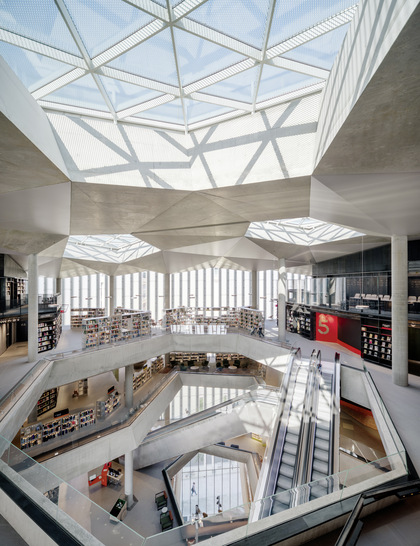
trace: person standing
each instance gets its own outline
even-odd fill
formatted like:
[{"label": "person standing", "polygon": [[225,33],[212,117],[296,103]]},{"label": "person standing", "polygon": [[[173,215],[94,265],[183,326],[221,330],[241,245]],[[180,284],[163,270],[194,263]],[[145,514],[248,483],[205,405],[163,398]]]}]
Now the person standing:
[{"label": "person standing", "polygon": [[191,496],[195,495],[193,494],[197,495],[196,486],[195,487],[195,482],[192,483],[191,492]]},{"label": "person standing", "polygon": [[217,496],[216,499],[216,504],[218,509],[218,513],[221,513],[222,511],[222,505],[220,500],[220,496]]}]

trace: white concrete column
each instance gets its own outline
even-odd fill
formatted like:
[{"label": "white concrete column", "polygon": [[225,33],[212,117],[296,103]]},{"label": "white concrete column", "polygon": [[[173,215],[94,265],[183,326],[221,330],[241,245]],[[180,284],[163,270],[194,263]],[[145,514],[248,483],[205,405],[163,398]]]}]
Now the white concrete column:
[{"label": "white concrete column", "polygon": [[62,280],[61,278],[57,278],[56,281],[56,292],[57,294],[61,294],[62,292]]},{"label": "white concrete column", "polygon": [[32,254],[28,256],[28,361],[32,362],[37,359],[38,351],[38,276],[37,255]]},{"label": "white concrete column", "polygon": [[124,475],[125,481],[124,479],[125,487],[125,495],[127,502],[127,506],[129,510],[134,504],[133,481],[133,451],[129,451],[131,452],[126,453],[124,457],[125,463],[125,468]]},{"label": "white concrete column", "polygon": [[286,278],[287,276],[285,263],[285,259],[281,258],[279,262],[278,295],[278,340],[283,342],[286,341]]},{"label": "white concrete column", "polygon": [[134,365],[130,365],[125,367],[125,406],[129,409],[133,408],[133,383],[134,369]]},{"label": "white concrete column", "polygon": [[165,410],[164,415],[165,426],[170,424],[170,406],[169,404]]},{"label": "white concrete column", "polygon": [[258,277],[258,273],[256,270],[252,270],[251,273],[251,307],[254,309],[258,309],[257,298],[257,291]]},{"label": "white concrete column", "polygon": [[168,309],[171,308],[170,299],[170,274],[165,272],[164,277],[164,292],[163,305],[164,309]]},{"label": "white concrete column", "polygon": [[408,259],[407,236],[397,236],[393,235],[391,241],[392,309],[392,371],[393,383],[399,386],[408,386],[408,277]]},{"label": "white concrete column", "polygon": [[111,275],[113,276],[109,276],[109,284],[108,282],[109,292],[107,300],[108,302],[106,313],[109,315],[114,315],[115,303],[116,294],[115,285],[115,276]]}]

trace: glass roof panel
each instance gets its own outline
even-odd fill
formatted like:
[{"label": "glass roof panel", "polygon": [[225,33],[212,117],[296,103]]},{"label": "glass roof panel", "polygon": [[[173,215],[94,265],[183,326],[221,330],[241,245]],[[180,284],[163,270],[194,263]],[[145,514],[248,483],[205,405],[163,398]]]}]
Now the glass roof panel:
[{"label": "glass roof panel", "polygon": [[283,57],[303,63],[312,65],[329,70],[331,69],[337,54],[340,49],[348,29],[348,24],[342,26],[307,43],[292,50],[287,52]]},{"label": "glass roof panel", "polygon": [[200,92],[224,98],[233,98],[236,100],[248,103],[252,103],[258,76],[259,67],[254,67],[252,68],[200,90]]},{"label": "glass roof panel", "polygon": [[115,263],[121,263],[140,258],[158,251],[159,249],[129,234],[118,234],[116,235],[94,235],[70,236],[67,243],[63,256],[69,258],[103,261]]},{"label": "glass roof panel", "polygon": [[90,56],[94,57],[111,46],[120,41],[152,21],[153,17],[130,5],[120,0],[64,0],[73,21]]},{"label": "glass roof panel", "polygon": [[185,99],[184,103],[186,108],[187,118],[188,124],[199,122],[217,116],[233,111],[233,109],[228,107],[207,103],[196,101],[195,100]]},{"label": "glass roof panel", "polygon": [[184,125],[184,119],[183,115],[182,104],[180,99],[175,100],[167,103],[143,112],[134,116],[141,119],[155,120],[161,122],[166,122]]},{"label": "glass roof panel", "polygon": [[112,104],[116,111],[119,111],[144,102],[148,101],[161,95],[159,92],[141,87],[108,77],[100,76],[100,79]]},{"label": "glass roof panel", "polygon": [[141,44],[112,61],[109,66],[134,74],[165,83],[178,86],[178,81],[172,43],[171,34],[169,29],[165,29]]},{"label": "glass roof panel", "polygon": [[31,51],[25,50],[4,42],[0,42],[0,54],[27,88],[31,92],[43,86],[70,71],[74,69],[72,66],[60,62]]},{"label": "glass roof panel", "polygon": [[246,234],[247,237],[256,238],[305,246],[309,246],[361,236],[365,234],[336,225],[309,218],[298,218],[296,219],[288,219],[263,222],[255,222],[251,223]]},{"label": "glass roof panel", "polygon": [[268,44],[269,48],[287,39],[349,7],[357,3],[357,0],[283,0],[276,3]]},{"label": "glass roof panel", "polygon": [[269,5],[269,0],[220,0],[216,2],[207,2],[189,14],[189,18],[225,34],[259,49],[262,49]]},{"label": "glass roof panel", "polygon": [[178,29],[174,29],[176,47],[182,83],[184,86],[210,75],[245,59],[245,57],[230,50],[191,34]]},{"label": "glass roof panel", "polygon": [[[188,110],[188,120],[205,120],[214,110],[214,124],[218,121],[217,115],[225,109],[205,104],[199,109],[195,103],[209,95],[254,104],[256,89],[259,102],[269,99],[276,100],[289,92],[301,90],[320,80],[265,64],[259,81],[260,68],[255,63],[264,62],[283,51],[284,58],[330,70],[346,31],[346,26],[327,32],[328,28],[349,21],[354,9],[314,31],[302,32],[354,5],[358,0],[169,0],[170,7],[181,6],[175,13],[176,17],[185,12],[185,16],[175,20],[172,26],[176,48],[174,52],[169,18],[163,14],[164,21],[147,13],[147,9],[167,12],[167,0],[141,0],[142,9],[136,8],[130,0],[9,0],[0,0],[0,26],[13,34],[3,34],[0,49],[7,61],[29,91],[33,92],[76,68],[74,78],[84,69],[89,72],[106,67],[123,71],[123,75],[110,70],[100,78],[110,98],[105,100],[91,76],[87,76],[56,91],[47,97],[34,93],[38,100],[54,103],[57,110],[71,111],[72,107],[86,107],[96,109],[95,115],[110,118],[109,110],[130,108],[166,94],[174,96],[184,93],[186,98],[198,91],[203,95],[194,95],[194,103]],[[176,123],[182,126],[185,121],[180,114],[180,101],[174,101],[136,116],[150,121]],[[297,34],[301,36],[292,45],[303,44],[292,49],[265,50]],[[147,91],[138,77],[147,78],[155,91]],[[274,12],[267,43],[266,34],[273,4]],[[23,45],[34,52],[14,50],[15,44]],[[47,50],[46,45],[62,51]],[[312,40],[323,31],[328,33]],[[21,38],[31,38],[33,44]],[[66,22],[72,27],[73,37]],[[49,58],[39,56],[40,51]],[[244,113],[238,106],[238,113]]]},{"label": "glass roof panel", "polygon": [[86,75],[50,94],[45,96],[44,100],[52,102],[85,108],[105,111],[109,111],[101,94],[91,75]]},{"label": "glass roof panel", "polygon": [[22,36],[33,39],[42,43],[76,55],[80,56],[80,52],[72,38],[68,29],[53,0],[2,0],[0,3],[0,27]]},{"label": "glass roof panel", "polygon": [[269,65],[265,65],[263,68],[258,94],[258,102],[272,98],[295,90],[300,89],[321,81],[317,78],[303,74],[282,69]]}]

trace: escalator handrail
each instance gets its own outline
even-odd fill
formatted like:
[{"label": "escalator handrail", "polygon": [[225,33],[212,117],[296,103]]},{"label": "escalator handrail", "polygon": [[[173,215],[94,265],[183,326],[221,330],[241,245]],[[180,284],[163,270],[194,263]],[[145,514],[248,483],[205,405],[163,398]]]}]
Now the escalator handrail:
[{"label": "escalator handrail", "polygon": [[315,348],[312,352],[309,363],[308,376],[305,390],[304,401],[302,411],[302,417],[299,430],[298,441],[298,448],[296,456],[296,460],[292,482],[293,488],[311,480],[306,480],[306,472],[308,467],[309,455],[311,448],[311,444],[314,440],[311,437],[313,432],[314,437],[313,420],[314,394],[316,389],[317,379],[317,367],[320,357],[320,350],[317,355]]},{"label": "escalator handrail", "polygon": [[287,370],[282,382],[281,391],[281,403],[279,408],[278,419],[279,419],[276,433],[272,445],[273,447],[270,458],[268,475],[264,491],[263,498],[271,497],[275,492],[275,486],[277,482],[282,453],[287,429],[288,428],[283,425],[284,417],[287,413],[287,419],[290,412],[291,400],[288,406],[286,406],[286,401],[292,373],[301,361],[301,351],[299,347],[292,353]]},{"label": "escalator handrail", "polygon": [[338,472],[338,466],[339,460],[338,456],[339,438],[339,426],[340,404],[340,353],[336,352],[335,355],[332,389],[331,407],[330,420],[331,424],[329,438],[329,451],[328,472],[330,476]]}]

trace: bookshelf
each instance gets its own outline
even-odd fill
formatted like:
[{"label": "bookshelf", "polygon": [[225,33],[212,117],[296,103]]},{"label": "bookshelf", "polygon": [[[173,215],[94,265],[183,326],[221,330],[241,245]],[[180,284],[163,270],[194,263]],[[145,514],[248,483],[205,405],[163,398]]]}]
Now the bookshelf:
[{"label": "bookshelf", "polygon": [[150,311],[139,311],[128,313],[117,313],[109,317],[94,317],[83,319],[82,324],[82,331],[85,347],[89,348],[110,343],[115,343],[124,340],[134,339],[142,336],[151,335],[151,315]]},{"label": "bookshelf", "polygon": [[119,406],[121,398],[120,394],[116,391],[111,393],[96,401],[96,416],[97,420],[103,420],[115,410]]},{"label": "bookshelf", "polygon": [[42,443],[42,436],[43,428],[41,424],[36,424],[21,428],[20,439],[20,445],[22,450],[25,450],[40,444]]},{"label": "bookshelf", "polygon": [[59,311],[58,313],[45,315],[40,315],[38,321],[38,352],[42,352],[50,350],[56,347],[62,332],[62,321],[61,314]]},{"label": "bookshelf", "polygon": [[40,398],[37,403],[37,417],[55,408],[57,404],[58,388],[53,388],[44,392]]},{"label": "bookshelf", "polygon": [[363,359],[371,362],[380,364],[389,367],[392,365],[392,328],[391,321],[387,320],[371,318],[366,318],[362,320],[361,327],[361,355]]},{"label": "bookshelf", "polygon": [[105,308],[72,308],[71,311],[70,322],[71,328],[81,328],[82,326],[83,319],[86,319],[94,317],[100,317],[105,316]]},{"label": "bookshelf", "polygon": [[250,332],[255,328],[257,329],[260,321],[264,322],[263,321],[263,315],[262,311],[246,307],[240,307],[239,310],[239,315],[238,326],[241,328],[246,330]]}]

